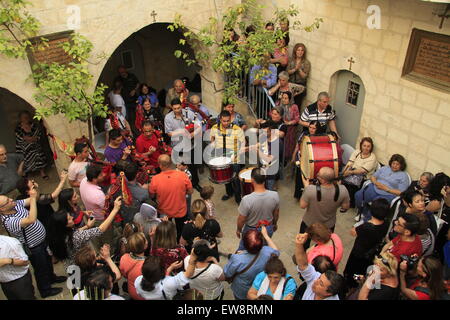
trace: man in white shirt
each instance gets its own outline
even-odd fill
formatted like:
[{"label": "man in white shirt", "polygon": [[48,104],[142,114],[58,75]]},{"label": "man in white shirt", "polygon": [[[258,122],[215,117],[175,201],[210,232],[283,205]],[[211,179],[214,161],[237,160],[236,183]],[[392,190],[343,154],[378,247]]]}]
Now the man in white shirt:
[{"label": "man in white shirt", "polygon": [[110,101],[110,105],[114,108],[121,108],[121,112],[124,117],[126,117],[126,107],[125,102],[122,96],[121,95],[121,91],[123,86],[121,81],[116,81],[113,89],[108,95],[108,97]]},{"label": "man in white shirt", "polygon": [[86,176],[86,168],[88,164],[87,160],[89,156],[89,148],[86,143],[76,143],[74,147],[74,151],[76,155],[75,159],[72,162],[69,166],[68,171],[68,177],[70,185],[75,188],[79,188],[81,182]]},{"label": "man in white shirt", "polygon": [[29,261],[28,257],[24,251],[22,245],[18,239],[11,237],[0,235],[0,283],[3,291],[8,300],[35,300],[34,291],[31,274],[29,270]]}]

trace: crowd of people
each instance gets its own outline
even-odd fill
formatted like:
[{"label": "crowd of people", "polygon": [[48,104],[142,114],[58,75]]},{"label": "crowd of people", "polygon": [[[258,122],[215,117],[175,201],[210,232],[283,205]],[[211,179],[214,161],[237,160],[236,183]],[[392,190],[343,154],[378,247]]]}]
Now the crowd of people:
[{"label": "crowd of people", "polygon": [[[38,142],[41,134],[29,113],[21,113],[17,131],[17,154],[8,154],[4,146],[0,144],[0,218],[7,235],[0,235],[0,284],[7,299],[35,299],[30,263],[41,298],[59,295],[63,289],[51,285],[66,281],[66,276],[54,274],[53,265],[61,261],[67,267],[76,265],[81,271],[81,281],[71,290],[74,300],[120,300],[223,299],[227,281],[235,299],[262,300],[375,300],[384,299],[435,300],[448,298],[450,268],[450,178],[443,173],[423,173],[418,181],[411,181],[406,171],[407,161],[401,154],[392,155],[387,165],[380,165],[373,151],[376,142],[365,136],[347,162],[339,165],[339,180],[334,169],[324,166],[319,169],[315,182],[303,176],[301,167],[297,166],[294,196],[305,213],[292,244],[295,252],[290,262],[280,260],[281,250],[272,238],[278,227],[281,200],[276,183],[284,178],[285,165],[303,158],[301,143],[305,137],[332,134],[339,152],[339,136],[328,93],[321,91],[316,101],[300,112],[311,64],[306,58],[306,46],[300,42],[293,47],[292,56],[287,53],[289,22],[283,20],[280,26],[285,33],[276,50],[250,71],[250,85],[265,87],[277,102],[267,119],[257,119],[255,126],[260,131],[258,143],[252,145],[246,138],[246,130],[253,130],[231,104],[225,104],[215,120],[201,100],[201,94],[190,92],[185,82],[177,78],[163,100],[148,85],[120,66],[107,100],[111,110],[104,125],[107,132],[103,159],[95,153],[89,141],[75,141],[71,165],[60,173],[60,181],[51,194],[41,194],[39,186],[29,175],[38,170],[44,179],[49,179],[44,171],[45,157]],[[238,205],[236,224],[236,252],[224,253],[219,249],[220,240],[224,235],[218,219],[220,215],[211,197],[220,186],[200,185],[199,175],[210,162],[201,155],[209,148],[213,158],[225,157],[232,173],[224,182],[222,202],[233,197]],[[344,248],[341,238],[335,231],[338,212],[344,213],[354,207],[358,220],[350,231],[355,240],[353,248]],[[259,162],[250,168],[250,186],[243,185],[239,175],[250,152],[255,152]],[[287,263],[295,263],[298,274],[287,274]],[[209,144],[197,138],[209,130]],[[262,78],[255,75],[262,68],[270,71]],[[347,249],[350,255],[345,265],[341,261]],[[273,30],[273,24],[267,23],[266,30]],[[200,153],[200,161],[193,161]]]}]

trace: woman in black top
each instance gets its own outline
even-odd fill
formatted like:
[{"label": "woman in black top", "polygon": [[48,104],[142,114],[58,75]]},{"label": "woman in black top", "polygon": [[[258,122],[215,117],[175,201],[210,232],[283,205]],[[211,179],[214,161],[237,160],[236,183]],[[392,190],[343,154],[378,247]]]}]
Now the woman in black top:
[{"label": "woman in black top", "polygon": [[399,287],[399,282],[397,274],[398,262],[395,256],[388,252],[384,252],[376,257],[373,262],[374,266],[373,270],[368,275],[359,292],[358,300],[398,300],[400,290]]},{"label": "woman in black top", "polygon": [[372,217],[368,222],[362,223],[351,230],[351,234],[356,237],[355,242],[349,257],[344,271],[344,275],[348,288],[356,288],[358,284],[353,277],[356,274],[364,275],[371,264],[380,245],[387,232],[388,224],[386,217],[389,213],[389,202],[385,199],[381,198],[373,201],[370,209]]},{"label": "woman in black top", "polygon": [[212,252],[214,253],[214,257],[219,261],[219,255],[218,246],[216,238],[219,238],[223,236],[219,223],[214,219],[206,219],[207,212],[207,208],[205,202],[200,199],[196,199],[192,204],[192,209],[191,209],[194,220],[189,222],[185,224],[182,231],[182,235],[180,239],[180,245],[184,246],[188,252],[191,252],[194,241],[198,239],[204,239],[208,241],[212,245],[214,245]]}]

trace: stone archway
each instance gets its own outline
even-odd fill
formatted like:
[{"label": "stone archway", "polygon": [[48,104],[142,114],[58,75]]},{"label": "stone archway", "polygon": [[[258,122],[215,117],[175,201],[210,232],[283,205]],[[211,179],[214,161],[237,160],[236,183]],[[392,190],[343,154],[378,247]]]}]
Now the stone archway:
[{"label": "stone archway", "polygon": [[174,50],[184,50],[193,56],[193,50],[187,45],[182,47],[178,42],[182,35],[177,32],[172,32],[167,29],[168,23],[152,23],[131,34],[118,45],[106,63],[99,77],[98,83],[103,83],[110,86],[117,75],[117,65],[131,63],[127,67],[130,72],[135,74],[141,82],[147,83],[158,91],[169,86],[174,79],[185,76],[192,80],[200,68],[193,66],[189,67],[184,61],[175,57]]},{"label": "stone archway", "polygon": [[[34,115],[35,110],[33,106],[22,98],[14,93],[4,88],[0,87],[0,114],[9,116],[0,117],[0,144],[4,144],[8,151],[9,152],[16,152],[16,146],[15,129],[18,123],[18,116],[20,111],[28,111]],[[45,136],[41,138],[41,143],[47,156],[49,166],[52,162],[52,153],[48,141]],[[42,123],[46,131],[43,121]]]}]

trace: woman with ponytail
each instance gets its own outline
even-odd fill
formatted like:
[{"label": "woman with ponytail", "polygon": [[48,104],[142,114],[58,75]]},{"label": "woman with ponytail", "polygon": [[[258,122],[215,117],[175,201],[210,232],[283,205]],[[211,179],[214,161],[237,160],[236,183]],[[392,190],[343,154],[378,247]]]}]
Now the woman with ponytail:
[{"label": "woman with ponytail", "polygon": [[196,199],[192,204],[191,213],[192,211],[193,220],[185,224],[182,233],[180,240],[180,244],[185,246],[188,252],[190,252],[192,248],[194,240],[197,238],[207,240],[211,244],[212,248],[213,255],[219,262],[218,246],[216,238],[219,238],[223,236],[219,223],[214,219],[207,219],[207,208],[205,202],[201,199]]}]

